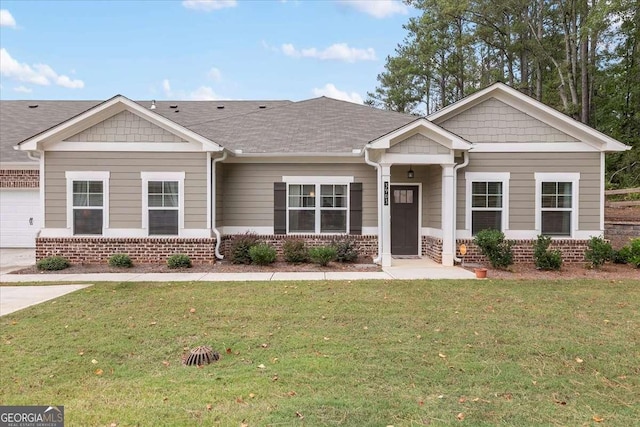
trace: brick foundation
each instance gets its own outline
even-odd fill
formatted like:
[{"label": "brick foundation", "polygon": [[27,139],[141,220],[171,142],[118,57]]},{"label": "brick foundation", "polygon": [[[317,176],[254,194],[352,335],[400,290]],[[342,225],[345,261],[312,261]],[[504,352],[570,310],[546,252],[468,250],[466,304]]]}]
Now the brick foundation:
[{"label": "brick foundation", "polygon": [[[570,263],[585,262],[584,254],[588,246],[588,240],[563,240],[552,240],[549,250],[560,250],[562,254],[562,259],[564,263]],[[536,240],[511,240],[514,244],[512,247],[514,263],[533,263],[533,245]],[[456,243],[456,251],[458,251],[460,244],[465,244],[467,248],[467,253],[464,259],[464,263],[488,263],[488,260],[480,252],[479,248],[474,244],[472,239],[459,239]],[[457,252],[457,256],[461,258],[461,254]]]},{"label": "brick foundation", "polygon": [[39,170],[20,170],[2,169],[0,172],[0,188],[32,188],[36,189],[39,188]]},{"label": "brick foundation", "polygon": [[422,248],[421,252],[422,256],[426,256],[434,261],[438,263],[442,263],[442,239],[430,236],[422,236]]},{"label": "brick foundation", "polygon": [[640,222],[605,222],[605,230],[604,235],[606,239],[610,241],[614,249],[619,249],[628,244],[631,239],[640,238]]},{"label": "brick foundation", "polygon": [[124,253],[129,255],[134,263],[165,263],[170,255],[181,253],[189,256],[192,262],[200,264],[213,263],[215,259],[215,238],[134,238],[71,237],[67,238],[36,238],[36,260],[52,256],[62,256],[66,258],[72,263],[106,263],[111,255],[118,253]]},{"label": "brick foundation", "polygon": [[[305,240],[308,247],[317,247],[330,245],[337,236],[309,235],[298,235],[294,236],[282,235],[257,235],[256,237],[261,241],[266,243],[274,247],[279,257],[283,257],[283,252],[282,248],[285,241],[293,238]],[[362,257],[373,257],[377,256],[378,246],[377,236],[373,235],[351,235],[347,237],[354,243],[355,249]],[[229,252],[234,235],[227,235],[222,238],[221,252],[225,257],[229,257]]]}]

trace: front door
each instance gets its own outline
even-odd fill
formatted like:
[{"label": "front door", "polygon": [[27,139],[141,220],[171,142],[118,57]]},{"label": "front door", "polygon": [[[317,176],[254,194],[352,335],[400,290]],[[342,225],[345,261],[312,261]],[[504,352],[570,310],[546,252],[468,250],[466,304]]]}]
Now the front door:
[{"label": "front door", "polygon": [[418,244],[418,194],[419,196],[418,186],[412,185],[391,185],[391,251],[392,255],[419,255]]}]

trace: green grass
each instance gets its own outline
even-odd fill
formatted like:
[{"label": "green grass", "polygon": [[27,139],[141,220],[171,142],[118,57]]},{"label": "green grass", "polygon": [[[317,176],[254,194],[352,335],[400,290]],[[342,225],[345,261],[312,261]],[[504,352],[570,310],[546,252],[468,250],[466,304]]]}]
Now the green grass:
[{"label": "green grass", "polygon": [[[259,426],[405,426],[457,424],[464,425],[593,425],[624,426],[637,425],[640,413],[640,282],[636,281],[411,281],[220,283],[103,283],[0,319],[0,405],[64,405],[69,426],[178,426],[182,425]],[[201,368],[181,366],[183,349],[208,344],[221,353],[221,361]]]}]

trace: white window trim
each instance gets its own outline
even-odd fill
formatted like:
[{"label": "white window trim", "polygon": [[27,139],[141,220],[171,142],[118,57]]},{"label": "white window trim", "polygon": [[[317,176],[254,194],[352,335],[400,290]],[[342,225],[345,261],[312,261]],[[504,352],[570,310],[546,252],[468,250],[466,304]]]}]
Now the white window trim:
[{"label": "white window trim", "polygon": [[571,228],[569,236],[550,236],[556,238],[575,238],[578,229],[579,207],[579,188],[580,172],[573,173],[535,173],[535,230],[538,235],[542,234],[541,227],[541,221],[542,209],[541,205],[542,187],[542,182],[572,182],[572,188]]},{"label": "white window trim", "polygon": [[[301,177],[291,176],[283,176],[282,181],[286,183],[286,224],[287,234],[294,235],[316,234],[321,235],[341,235],[348,234],[350,229],[350,183],[354,182],[354,177],[339,176],[333,177],[311,177],[305,176]],[[313,233],[293,232],[289,232],[289,214],[290,210],[289,201],[289,189],[290,185],[315,185],[315,206],[313,209],[315,213],[315,229]],[[321,205],[321,185],[346,185],[346,195],[345,193],[346,204],[345,208],[324,208],[324,210],[346,211],[345,226],[345,232],[321,232],[321,212],[323,209]],[[305,210],[312,210],[310,208]]]},{"label": "white window trim", "polygon": [[[148,212],[149,208],[148,203],[148,181],[177,181],[179,185],[178,212],[178,237],[183,237],[184,233],[184,188],[185,172],[141,172],[142,188],[142,227],[145,231],[145,235],[149,237],[149,231]],[[175,235],[153,235],[153,237],[176,237]]]},{"label": "white window trim", "polygon": [[102,235],[104,236],[109,226],[109,187],[110,171],[65,171],[66,185],[67,211],[66,221],[68,230],[74,235],[73,230],[73,181],[102,181],[103,185],[103,216]]},{"label": "white window trim", "polygon": [[[465,172],[466,193],[465,226],[471,236],[472,234],[472,182],[498,182],[502,183],[502,205],[501,212],[502,216],[501,221],[501,225],[502,229],[500,231],[505,232],[509,230],[509,190],[510,172]],[[490,210],[497,210],[497,208],[493,208]]]}]

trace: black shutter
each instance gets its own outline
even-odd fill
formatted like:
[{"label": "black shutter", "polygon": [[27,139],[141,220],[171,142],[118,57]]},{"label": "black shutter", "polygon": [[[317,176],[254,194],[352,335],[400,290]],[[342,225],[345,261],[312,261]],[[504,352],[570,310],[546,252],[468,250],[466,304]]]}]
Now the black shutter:
[{"label": "black shutter", "polygon": [[350,188],[350,213],[349,211],[350,219],[350,225],[349,234],[356,235],[362,235],[362,183],[351,183]]},{"label": "black shutter", "polygon": [[287,234],[286,225],[286,183],[282,182],[274,182],[274,234]]}]

